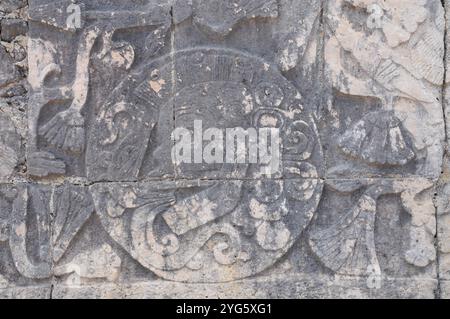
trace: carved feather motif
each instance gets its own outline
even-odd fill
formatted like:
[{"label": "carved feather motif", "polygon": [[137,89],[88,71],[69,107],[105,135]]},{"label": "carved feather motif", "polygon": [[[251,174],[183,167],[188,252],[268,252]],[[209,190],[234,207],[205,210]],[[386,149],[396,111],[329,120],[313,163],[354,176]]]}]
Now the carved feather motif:
[{"label": "carved feather motif", "polygon": [[55,262],[59,261],[63,256],[72,241],[76,235],[81,229],[92,214],[94,210],[93,202],[88,192],[82,188],[66,185],[61,189],[57,190],[55,196],[55,208],[56,212],[54,232],[54,244],[55,248],[53,258]]},{"label": "carved feather motif", "polygon": [[349,213],[332,226],[324,230],[320,230],[312,231],[309,236],[309,240],[310,246],[313,252],[322,262],[326,267],[337,273],[347,275],[362,275],[361,271],[365,270],[370,266],[376,269],[379,269],[375,248],[374,237],[374,231],[376,208],[376,201],[367,195],[363,195]]},{"label": "carved feather motif", "polygon": [[400,165],[405,165],[416,157],[414,150],[409,145],[405,137],[406,133],[400,120],[391,112],[375,112],[368,114],[341,136],[338,143],[340,148],[345,154],[362,159],[367,162],[372,164],[391,165],[395,166]]}]

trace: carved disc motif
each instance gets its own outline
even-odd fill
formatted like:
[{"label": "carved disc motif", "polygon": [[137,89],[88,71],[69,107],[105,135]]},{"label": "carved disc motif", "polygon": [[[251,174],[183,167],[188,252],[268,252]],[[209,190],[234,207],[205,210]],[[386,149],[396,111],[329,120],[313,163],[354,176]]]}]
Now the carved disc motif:
[{"label": "carved disc motif", "polygon": [[[301,95],[276,69],[259,59],[236,51],[218,49],[201,48],[179,52],[152,62],[126,80],[115,90],[94,121],[87,156],[88,175],[92,178],[107,178],[121,183],[100,183],[91,187],[97,213],[109,234],[141,264],[165,279],[189,282],[226,282],[254,275],[270,267],[288,251],[310,222],[318,205],[323,186],[319,177],[323,167],[323,155],[311,111],[301,105]],[[208,168],[206,164],[172,167],[170,155],[171,139],[163,134],[181,126],[189,128],[194,119],[202,120],[205,129],[210,127],[227,128],[241,127],[245,128],[280,127],[282,142],[282,168],[279,174],[270,179],[261,177],[259,165],[214,165]],[[140,183],[123,183],[123,177],[148,177],[144,167],[146,163],[153,163],[152,171],[174,176],[163,181]],[[89,154],[102,155],[103,161],[99,161]],[[103,172],[104,176],[92,176],[93,172]]]}]

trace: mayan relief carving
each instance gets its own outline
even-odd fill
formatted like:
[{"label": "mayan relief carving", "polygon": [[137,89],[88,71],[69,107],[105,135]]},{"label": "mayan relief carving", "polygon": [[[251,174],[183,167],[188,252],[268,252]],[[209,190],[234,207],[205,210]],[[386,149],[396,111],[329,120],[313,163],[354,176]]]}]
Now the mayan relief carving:
[{"label": "mayan relief carving", "polygon": [[[329,35],[325,48],[325,56],[331,81],[338,97],[344,103],[349,103],[352,97],[373,97],[373,103],[378,105],[368,110],[358,119],[351,119],[340,110],[332,110],[330,116],[335,119],[335,128],[341,128],[345,123],[339,123],[339,116],[347,117],[349,122],[338,139],[337,147],[343,155],[356,159],[370,166],[386,166],[414,175],[438,177],[441,171],[441,161],[443,154],[442,142],[444,138],[441,98],[441,88],[444,72],[443,60],[444,54],[443,32],[445,23],[441,4],[437,1],[423,1],[403,2],[389,1],[378,4],[367,1],[338,1],[328,4],[326,22]],[[401,170],[401,166],[410,168]]]},{"label": "mayan relief carving", "polygon": [[[418,267],[425,267],[436,260],[436,252],[433,248],[436,232],[433,226],[436,222],[432,194],[433,182],[419,179],[412,182],[382,178],[416,175],[436,177],[440,174],[440,163],[443,154],[442,133],[443,118],[440,111],[440,86],[443,81],[444,70],[442,62],[444,52],[442,39],[444,22],[441,8],[438,3],[433,4],[435,11],[428,11],[426,1],[418,1],[414,4],[406,3],[388,2],[378,5],[369,1],[337,1],[328,4],[324,23],[328,34],[325,46],[325,56],[327,71],[333,90],[333,95],[326,118],[332,121],[332,125],[324,131],[331,136],[328,158],[328,175],[335,177],[361,176],[378,178],[349,181],[331,181],[327,183],[334,193],[353,194],[354,203],[342,217],[334,222],[325,222],[324,216],[318,218],[317,226],[310,229],[309,242],[314,253],[326,267],[338,273],[356,275],[367,274],[371,279],[381,275],[378,250],[376,246],[376,222],[380,198],[389,195],[397,197],[410,219],[404,226],[409,229],[409,244],[403,254],[404,261]],[[356,115],[348,109],[357,107],[365,110]]]},{"label": "mayan relief carving", "polygon": [[50,238],[51,234],[49,205],[45,200],[50,188],[44,187],[28,187],[22,184],[15,187],[3,186],[1,192],[2,214],[2,234],[1,241],[8,244],[15,271],[26,278],[38,279],[49,278],[51,275],[51,245]]},{"label": "mayan relief carving", "polygon": [[[33,89],[33,97],[38,105],[35,110],[35,118],[30,119],[30,138],[34,144],[29,150],[32,159],[31,166],[32,174],[42,177],[51,174],[66,173],[64,161],[52,158],[54,153],[79,154],[85,151],[86,125],[86,115],[82,114],[85,110],[90,88],[94,86],[94,80],[101,81],[101,78],[90,79],[90,67],[93,63],[98,67],[101,75],[122,74],[129,70],[134,61],[135,53],[133,46],[125,41],[114,41],[115,33],[125,29],[152,27],[153,30],[146,35],[144,50],[147,57],[156,55],[163,45],[170,23],[168,7],[152,6],[141,12],[126,10],[98,12],[86,9],[80,19],[91,23],[78,34],[77,54],[74,61],[75,68],[69,72],[72,76],[68,85],[53,87],[47,87],[46,82],[63,72],[57,60],[64,58],[57,54],[53,45],[47,43],[41,39],[31,39],[30,46],[43,51],[42,54],[31,58],[30,65],[30,76]],[[65,1],[33,7],[30,11],[30,19],[62,30],[67,30],[68,17],[64,20],[57,22],[50,18],[54,10],[67,8],[70,3]],[[70,103],[68,108],[59,112],[43,122],[41,115],[42,109],[62,101]],[[94,43],[101,40],[102,48],[93,54]],[[40,148],[49,148],[54,151],[41,152]]]},{"label": "mayan relief carving", "polygon": [[[23,107],[21,96],[7,95],[0,111],[0,297],[33,293],[43,298],[86,297],[235,297],[375,297],[432,298],[446,295],[447,266],[445,238],[449,228],[447,220],[446,141],[443,89],[445,70],[445,10],[439,0],[389,1],[340,0],[335,1],[271,0],[185,0],[109,1],[31,0],[26,11],[27,66],[11,57],[6,74],[0,73],[0,88],[13,89],[12,75],[25,74],[27,106],[22,117],[13,111]],[[203,287],[201,293],[191,291],[194,286]]]},{"label": "mayan relief carving", "polygon": [[19,161],[20,141],[20,137],[17,133],[16,129],[13,123],[10,118],[5,115],[0,114],[0,161],[0,182],[12,176],[17,166]]},{"label": "mayan relief carving", "polygon": [[185,19],[192,18],[195,25],[212,37],[223,37],[232,32],[235,25],[244,20],[255,18],[274,18],[278,17],[278,0],[239,0],[227,2],[216,0],[211,1],[199,0],[192,0],[184,1],[178,0],[173,4],[174,16],[174,21],[177,23],[183,22]]},{"label": "mayan relief carving", "polygon": [[[385,195],[398,195],[402,210],[408,215],[409,222],[404,225],[408,230],[406,249],[401,257],[410,264],[420,268],[425,267],[436,260],[436,252],[433,246],[436,231],[433,227],[436,223],[434,212],[433,199],[430,190],[434,186],[431,182],[424,180],[418,180],[413,187],[408,181],[370,180],[362,180],[360,181],[347,181],[331,182],[327,185],[335,192],[349,194],[358,191],[360,195],[355,195],[355,204],[340,218],[330,225],[322,224],[325,219],[319,218],[317,224],[311,228],[309,239],[310,246],[314,253],[323,263],[326,267],[340,274],[351,275],[359,275],[364,274],[370,277],[378,276],[382,274],[378,257],[379,252],[375,243],[376,229],[376,220],[380,212],[377,208],[378,200]],[[400,214],[400,210],[394,213]]]}]

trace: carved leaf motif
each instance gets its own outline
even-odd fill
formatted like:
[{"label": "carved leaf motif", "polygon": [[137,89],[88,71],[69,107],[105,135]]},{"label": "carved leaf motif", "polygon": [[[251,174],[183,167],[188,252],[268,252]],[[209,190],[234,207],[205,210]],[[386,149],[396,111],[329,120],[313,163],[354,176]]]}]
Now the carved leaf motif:
[{"label": "carved leaf motif", "polygon": [[73,239],[93,213],[94,209],[92,199],[87,191],[79,187],[74,187],[67,185],[61,189],[57,190],[55,196],[55,208],[56,212],[54,232],[54,244],[55,248],[53,257],[55,261],[59,261],[66,251]]}]

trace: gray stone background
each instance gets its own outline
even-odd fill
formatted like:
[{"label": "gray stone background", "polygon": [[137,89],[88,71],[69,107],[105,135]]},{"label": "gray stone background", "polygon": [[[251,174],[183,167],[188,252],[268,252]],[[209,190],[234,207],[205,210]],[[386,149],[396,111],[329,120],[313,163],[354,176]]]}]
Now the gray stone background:
[{"label": "gray stone background", "polygon": [[[450,2],[443,0],[313,0],[131,0],[73,1],[80,8],[81,26],[72,25],[71,0],[0,0],[0,298],[13,298],[437,298],[450,298],[450,169],[447,155],[450,95],[447,76],[448,13]],[[283,172],[270,181],[258,175],[258,167],[173,166],[170,159],[170,133],[176,126],[188,126],[199,117],[210,127],[264,126],[273,122],[283,129]]]}]

